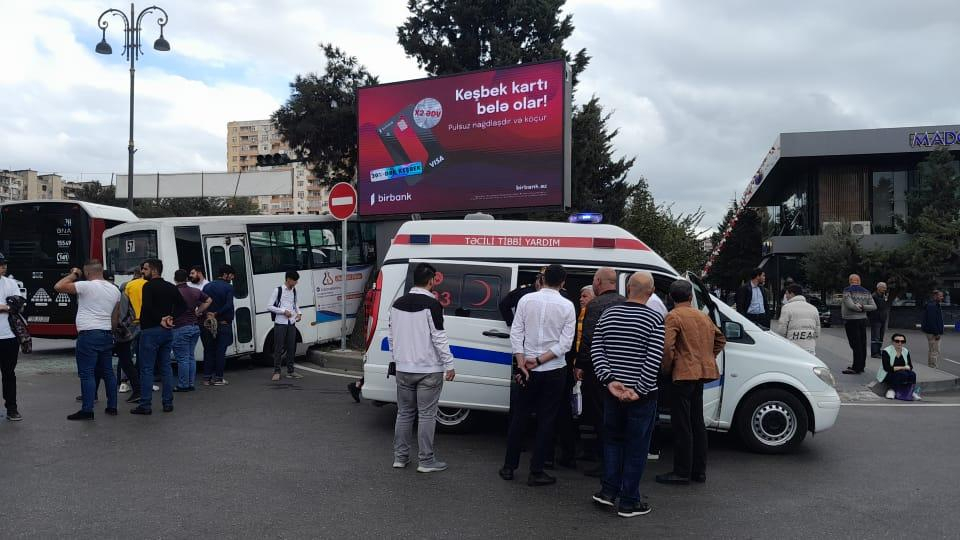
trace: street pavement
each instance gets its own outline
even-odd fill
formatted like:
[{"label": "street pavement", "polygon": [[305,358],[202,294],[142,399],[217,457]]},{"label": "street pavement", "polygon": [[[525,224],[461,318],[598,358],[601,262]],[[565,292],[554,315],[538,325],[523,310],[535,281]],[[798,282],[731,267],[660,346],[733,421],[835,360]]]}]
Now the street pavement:
[{"label": "street pavement", "polygon": [[595,507],[589,500],[599,483],[575,471],[558,470],[559,484],[539,489],[525,486],[526,453],[516,481],[506,483],[495,474],[502,462],[505,442],[505,417],[491,414],[473,434],[437,436],[437,455],[451,464],[448,471],[433,474],[391,469],[394,408],[352,403],[344,386],[350,379],[303,370],[305,379],[270,382],[270,368],[235,367],[226,374],[230,384],[176,395],[174,413],[132,417],[124,406],[117,417],[104,416],[102,397],[95,422],[67,422],[64,417],[77,409],[78,382],[60,348],[21,360],[19,390],[24,422],[0,422],[0,538],[228,537],[233,538],[402,538],[534,538],[617,537],[630,534],[678,538],[873,538],[878,537],[955,538],[960,527],[957,450],[960,446],[960,398],[945,393],[923,403],[859,402],[844,405],[835,429],[808,438],[794,455],[766,456],[746,453],[733,435],[712,434],[707,484],[681,487],[655,485],[653,475],[669,470],[670,444],[665,447],[663,461],[650,463],[641,488],[654,510],[648,515],[626,520]]}]

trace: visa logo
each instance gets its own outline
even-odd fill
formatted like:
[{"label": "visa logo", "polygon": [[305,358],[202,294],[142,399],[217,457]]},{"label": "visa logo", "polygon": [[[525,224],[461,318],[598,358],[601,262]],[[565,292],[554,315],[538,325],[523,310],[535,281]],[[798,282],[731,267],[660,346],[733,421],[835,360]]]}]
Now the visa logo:
[{"label": "visa logo", "polygon": [[429,167],[436,167],[440,164],[445,160],[445,156],[441,155],[428,162]]}]

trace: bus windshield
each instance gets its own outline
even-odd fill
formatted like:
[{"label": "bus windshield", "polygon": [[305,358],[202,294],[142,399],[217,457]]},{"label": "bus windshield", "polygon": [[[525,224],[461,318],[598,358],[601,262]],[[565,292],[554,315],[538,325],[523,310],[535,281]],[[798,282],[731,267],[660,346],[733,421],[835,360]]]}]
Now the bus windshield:
[{"label": "bus windshield", "polygon": [[141,230],[124,233],[107,238],[105,242],[106,252],[105,267],[117,275],[125,275],[132,274],[144,260],[158,258],[157,232],[153,230]]}]

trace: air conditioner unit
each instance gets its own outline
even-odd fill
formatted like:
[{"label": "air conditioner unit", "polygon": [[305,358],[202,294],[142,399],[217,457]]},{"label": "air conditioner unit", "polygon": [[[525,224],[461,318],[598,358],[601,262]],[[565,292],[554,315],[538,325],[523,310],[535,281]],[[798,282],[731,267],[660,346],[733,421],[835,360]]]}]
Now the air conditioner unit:
[{"label": "air conditioner unit", "polygon": [[852,221],[851,224],[851,230],[852,234],[857,235],[871,235],[871,221]]},{"label": "air conditioner unit", "polygon": [[832,234],[838,234],[843,232],[843,222],[832,222],[823,222],[821,229],[821,234],[825,235]]}]

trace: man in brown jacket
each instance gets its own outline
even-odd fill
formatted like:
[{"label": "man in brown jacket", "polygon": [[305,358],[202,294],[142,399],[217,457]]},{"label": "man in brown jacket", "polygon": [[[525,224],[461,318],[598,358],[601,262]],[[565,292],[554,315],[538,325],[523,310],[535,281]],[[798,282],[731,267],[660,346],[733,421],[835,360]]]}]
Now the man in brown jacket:
[{"label": "man in brown jacket", "polygon": [[702,312],[692,306],[692,284],[684,280],[677,280],[670,286],[670,295],[676,307],[665,318],[665,348],[661,369],[663,373],[671,375],[673,383],[669,390],[672,427],[675,439],[673,472],[656,476],[657,483],[672,484],[689,484],[690,479],[699,482],[705,482],[707,439],[703,415],[703,384],[720,378],[715,358],[725,346],[726,340],[712,320]]}]

